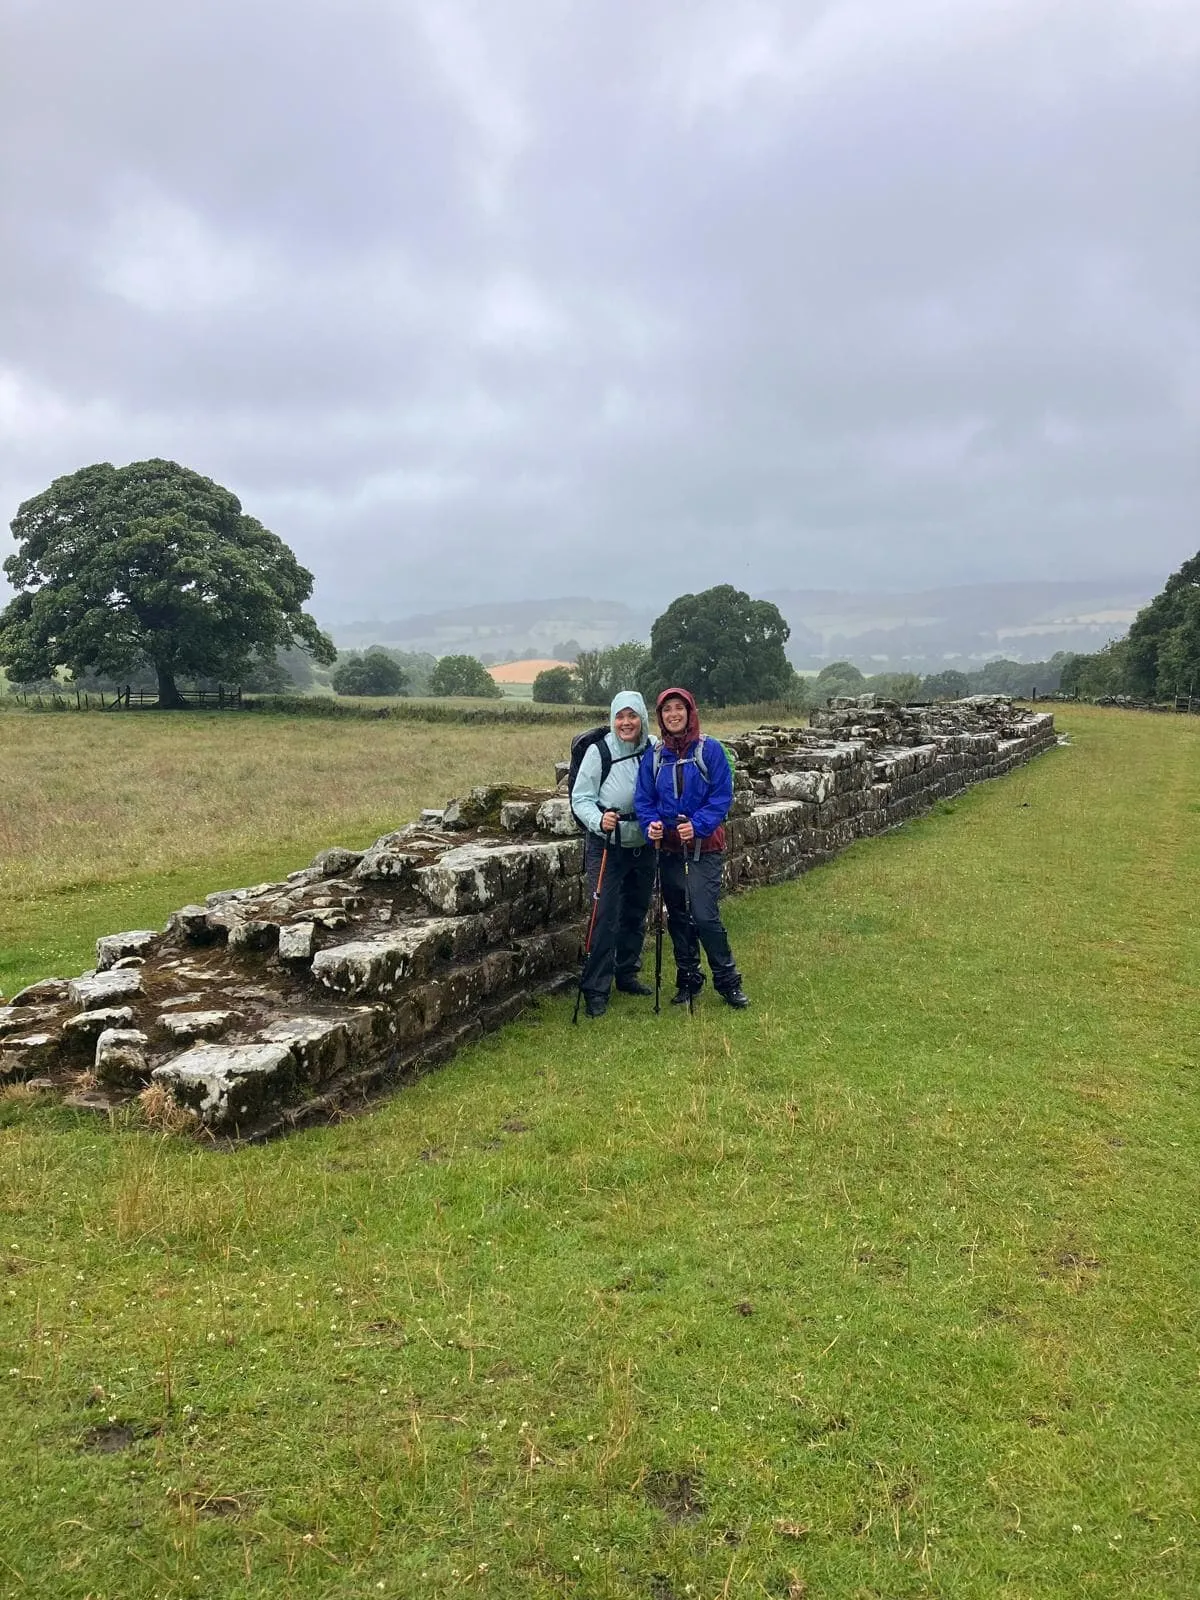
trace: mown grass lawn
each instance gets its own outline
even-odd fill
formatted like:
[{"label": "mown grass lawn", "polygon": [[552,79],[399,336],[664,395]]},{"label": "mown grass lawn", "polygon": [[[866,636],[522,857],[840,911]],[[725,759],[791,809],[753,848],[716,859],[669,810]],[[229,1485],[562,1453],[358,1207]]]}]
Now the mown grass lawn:
[{"label": "mown grass lawn", "polygon": [[694,1019],[621,999],[601,1023],[571,1028],[569,1001],[553,1002],[354,1120],[230,1157],[10,1098],[0,1104],[0,1201],[4,1208],[0,1441],[10,1480],[0,1502],[0,1593],[78,1597],[431,1595],[633,1597],[1182,1597],[1200,1590],[1195,1207],[1198,1169],[1200,727],[1191,721],[1064,709],[1072,744],[789,886],[730,901],[727,918],[755,1007],[735,1016],[705,996]]}]

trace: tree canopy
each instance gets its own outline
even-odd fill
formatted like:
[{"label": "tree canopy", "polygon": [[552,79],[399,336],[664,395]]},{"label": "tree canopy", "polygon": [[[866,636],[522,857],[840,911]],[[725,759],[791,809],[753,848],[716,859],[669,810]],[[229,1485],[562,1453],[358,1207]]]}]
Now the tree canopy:
[{"label": "tree canopy", "polygon": [[1140,611],[1129,629],[1125,659],[1125,693],[1162,697],[1194,693],[1200,685],[1200,551],[1169,577],[1162,592]]},{"label": "tree canopy", "polygon": [[390,653],[380,646],[371,646],[362,654],[351,652],[340,658],[331,679],[335,693],[345,696],[394,696],[403,693],[407,685],[407,678],[403,669]]},{"label": "tree canopy", "polygon": [[676,598],[652,626],[649,660],[644,675],[645,687],[654,693],[674,684],[689,688],[701,702],[716,706],[783,698],[793,691],[796,676],[783,650],[791,630],[775,604],[753,599],[728,584]]},{"label": "tree canopy", "polygon": [[568,666],[556,666],[542,670],[536,675],[532,687],[532,698],[534,702],[556,704],[568,704],[573,700],[575,685],[571,670]]},{"label": "tree canopy", "polygon": [[437,697],[460,696],[464,697],[501,698],[503,691],[478,659],[471,655],[453,654],[440,657],[430,679],[430,693]]},{"label": "tree canopy", "polygon": [[650,655],[648,647],[640,642],[628,641],[603,649],[577,652],[573,674],[576,698],[584,705],[606,705],[621,690],[642,688]]},{"label": "tree canopy", "polygon": [[860,669],[850,662],[840,660],[823,666],[812,684],[812,692],[818,704],[822,704],[830,697],[856,697],[868,691],[867,679]]},{"label": "tree canopy", "polygon": [[971,693],[970,680],[965,672],[950,668],[926,676],[920,685],[922,696],[928,700],[959,700]]},{"label": "tree canopy", "polygon": [[204,476],[167,460],[148,460],[117,468],[101,462],[54,481],[48,489],[21,505],[10,527],[19,549],[4,565],[17,594],[0,615],[0,660],[17,682],[46,677],[59,667],[117,678],[142,665],[154,669],[162,707],[184,704],[178,685],[183,677],[238,681],[281,649],[300,648],[325,665],[336,659],[334,645],[302,607],[311,594],[313,579],[284,542],[244,512],[236,496]]}]

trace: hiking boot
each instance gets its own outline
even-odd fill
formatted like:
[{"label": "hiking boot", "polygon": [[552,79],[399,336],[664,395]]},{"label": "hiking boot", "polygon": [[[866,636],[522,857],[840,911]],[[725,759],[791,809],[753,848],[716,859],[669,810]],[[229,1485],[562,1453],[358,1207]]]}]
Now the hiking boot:
[{"label": "hiking boot", "polygon": [[618,992],[634,996],[650,996],[653,992],[652,988],[640,981],[636,975],[631,977],[617,980],[615,986]]},{"label": "hiking boot", "polygon": [[674,1005],[684,1005],[699,995],[706,982],[705,974],[701,971],[677,970],[676,975],[677,990],[670,1003]]},{"label": "hiking boot", "polygon": [[751,1003],[749,998],[745,993],[740,985],[730,989],[717,991],[726,1004],[735,1009],[746,1009]]},{"label": "hiking boot", "polygon": [[607,995],[587,994],[585,998],[585,1014],[590,1018],[595,1019],[604,1015],[608,1008],[609,1001]]}]

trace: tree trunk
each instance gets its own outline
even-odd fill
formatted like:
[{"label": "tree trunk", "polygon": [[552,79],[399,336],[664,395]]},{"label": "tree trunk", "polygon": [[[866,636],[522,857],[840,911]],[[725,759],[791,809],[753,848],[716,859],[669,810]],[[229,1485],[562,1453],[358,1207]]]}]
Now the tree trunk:
[{"label": "tree trunk", "polygon": [[186,707],[187,703],[178,690],[172,668],[158,664],[156,668],[158,683],[158,709],[178,709]]}]

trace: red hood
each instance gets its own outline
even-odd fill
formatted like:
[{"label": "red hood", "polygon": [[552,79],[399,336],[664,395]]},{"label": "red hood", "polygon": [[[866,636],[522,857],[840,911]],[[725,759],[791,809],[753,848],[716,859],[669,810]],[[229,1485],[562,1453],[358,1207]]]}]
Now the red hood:
[{"label": "red hood", "polygon": [[[690,746],[701,738],[701,732],[696,702],[690,691],[675,686],[662,690],[655,702],[656,718],[663,741],[667,748],[677,755],[683,755]],[[666,732],[662,720],[662,707],[667,698],[681,698],[688,708],[688,720],[683,733],[673,735]]]}]

